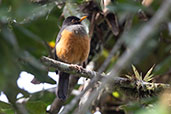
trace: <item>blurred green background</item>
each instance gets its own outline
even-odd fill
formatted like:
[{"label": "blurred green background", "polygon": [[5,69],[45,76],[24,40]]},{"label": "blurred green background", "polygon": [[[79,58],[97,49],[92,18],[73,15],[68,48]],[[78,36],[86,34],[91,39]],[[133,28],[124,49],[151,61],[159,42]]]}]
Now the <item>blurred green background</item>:
[{"label": "blurred green background", "polygon": [[[48,76],[48,70],[54,71],[54,69],[50,69],[43,65],[40,60],[41,56],[51,56],[53,50],[49,42],[54,43],[64,18],[70,15],[80,16],[88,15],[88,19],[84,23],[88,32],[94,26],[93,32],[91,36],[91,50],[89,60],[95,63],[94,69],[97,70],[108,56],[112,48],[121,35],[125,35],[129,36],[123,41],[125,42],[113,57],[105,72],[109,71],[113,66],[122,53],[127,47],[128,44],[135,41],[130,37],[153,16],[161,5],[163,1],[161,0],[156,0],[147,7],[142,5],[141,1],[113,0],[107,7],[108,11],[116,14],[119,34],[114,36],[112,32],[103,16],[91,24],[91,19],[93,18],[93,14],[103,15],[104,7],[103,0],[31,0],[0,0],[0,91],[2,91],[6,94],[9,101],[12,105],[0,101],[0,114],[13,114],[15,111],[15,103],[18,99],[16,97],[20,92],[26,97],[30,97],[25,106],[29,113],[34,114],[46,114],[46,106],[50,105],[55,97],[55,94],[47,91],[44,91],[31,94],[18,87],[16,82],[21,72],[25,71],[34,75],[36,79],[42,82],[46,82],[54,85],[56,82]],[[155,31],[151,36],[151,38],[135,56],[133,62],[131,63],[138,67],[136,68],[144,74],[155,64],[155,68],[153,73],[156,77],[155,82],[171,83],[171,22],[170,17],[158,28]],[[170,114],[167,112],[161,112],[156,110],[166,110],[161,107],[158,98],[151,98],[154,100],[143,100],[148,103],[146,105],[135,102],[131,103],[128,98],[122,105],[125,104],[122,108],[126,113],[132,114],[136,110],[138,114],[148,113],[148,105],[157,102],[153,107],[154,111],[149,113],[155,114]],[[122,75],[131,73],[131,66],[122,72]],[[141,11],[145,12],[146,15],[142,15]],[[125,27],[127,23],[129,25]],[[127,103],[131,104],[126,105]]]}]

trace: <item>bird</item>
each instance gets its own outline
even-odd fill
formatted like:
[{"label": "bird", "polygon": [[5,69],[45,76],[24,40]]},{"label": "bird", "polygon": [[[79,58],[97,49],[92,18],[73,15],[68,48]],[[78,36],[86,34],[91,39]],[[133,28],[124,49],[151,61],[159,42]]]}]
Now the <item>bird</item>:
[{"label": "bird", "polygon": [[[55,46],[55,60],[58,60],[65,63],[72,64],[82,65],[86,60],[88,57],[90,50],[90,39],[86,31],[84,26],[81,22],[88,17],[86,16],[81,17],[83,18],[79,18],[75,16],[69,16],[64,20],[61,28],[57,36]],[[59,75],[59,77],[57,93],[58,98],[64,100],[67,98],[67,94],[69,86],[69,73],[57,71],[56,73],[60,74]]]}]

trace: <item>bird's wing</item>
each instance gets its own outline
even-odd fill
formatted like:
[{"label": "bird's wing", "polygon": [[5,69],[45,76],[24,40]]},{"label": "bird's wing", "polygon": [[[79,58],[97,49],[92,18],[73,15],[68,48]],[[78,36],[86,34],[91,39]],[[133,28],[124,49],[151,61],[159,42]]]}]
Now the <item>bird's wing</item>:
[{"label": "bird's wing", "polygon": [[61,29],[58,34],[56,39],[55,48],[55,60],[58,60],[58,58],[56,54],[56,46],[60,40],[61,38],[61,34],[64,29],[65,28],[61,28]]},{"label": "bird's wing", "polygon": [[60,40],[61,39],[61,35],[62,31],[66,28],[61,28],[61,29],[58,34],[56,40],[56,46],[57,44]]}]

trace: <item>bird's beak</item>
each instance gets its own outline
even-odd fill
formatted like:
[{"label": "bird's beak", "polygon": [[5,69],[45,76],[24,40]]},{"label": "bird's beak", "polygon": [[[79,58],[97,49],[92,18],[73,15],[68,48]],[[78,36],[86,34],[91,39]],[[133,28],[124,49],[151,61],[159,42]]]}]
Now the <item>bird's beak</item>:
[{"label": "bird's beak", "polygon": [[86,20],[87,16],[83,16],[82,18],[81,16],[80,22],[82,22],[85,18]]}]

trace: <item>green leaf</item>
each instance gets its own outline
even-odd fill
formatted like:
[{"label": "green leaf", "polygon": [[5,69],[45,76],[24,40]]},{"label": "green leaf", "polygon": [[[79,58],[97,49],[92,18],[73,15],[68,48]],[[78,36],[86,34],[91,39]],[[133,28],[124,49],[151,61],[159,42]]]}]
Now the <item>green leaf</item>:
[{"label": "green leaf", "polygon": [[[15,36],[12,31],[11,33],[10,30],[10,29],[5,26],[2,28],[6,30],[2,30],[2,32],[0,32],[0,54],[1,52],[0,56],[1,60],[0,58],[0,76],[1,81],[0,85],[0,89],[5,92],[5,93],[11,101],[15,102],[16,98],[16,96],[18,93],[20,89],[17,87],[16,80],[17,80],[20,73],[20,68],[18,62],[18,54],[16,54],[20,51],[15,47],[19,47],[18,46],[16,42]],[[10,34],[11,35],[6,35],[6,34]]]},{"label": "green leaf", "polygon": [[[19,12],[22,8],[23,9],[24,9],[26,10],[22,12],[25,13],[27,14],[24,19],[24,20],[19,23],[22,24],[27,23],[31,21],[36,20],[36,19],[46,15],[49,14],[56,5],[54,2],[51,3],[39,6],[33,7],[32,3],[30,6],[30,7],[27,8],[32,8],[32,10],[30,9],[23,8],[24,7],[27,5],[23,5],[23,7],[21,7],[21,9],[18,9]],[[29,14],[28,12],[26,13],[26,11],[29,11]]]},{"label": "green leaf", "polygon": [[165,58],[160,64],[156,65],[155,69],[154,70],[154,74],[156,75],[163,74],[168,71],[169,71],[170,67],[171,69],[171,63],[170,65],[171,61],[171,56],[169,56]]},{"label": "green leaf", "polygon": [[29,102],[36,101],[41,101],[45,103],[46,105],[47,106],[51,104],[53,101],[55,97],[56,99],[56,94],[53,93],[46,90],[44,91],[37,92],[32,94],[29,100]]},{"label": "green leaf", "polygon": [[137,112],[136,114],[170,114],[170,111],[166,109],[168,108],[163,107],[160,103],[160,106],[159,104],[155,104],[155,105],[150,107],[150,106],[145,108],[145,109],[142,110],[142,109]]},{"label": "green leaf", "polygon": [[10,104],[0,101],[0,114],[14,114],[15,113],[13,109]]},{"label": "green leaf", "polygon": [[42,92],[37,92],[31,95],[30,99],[29,99],[27,103],[26,101],[26,105],[25,105],[30,114],[46,114],[46,107],[51,104],[56,96],[55,94],[47,91],[40,91]]},{"label": "green leaf", "polygon": [[29,114],[46,114],[46,104],[44,102],[40,101],[29,101],[31,102],[27,102],[26,105],[26,109],[28,110]]},{"label": "green leaf", "polygon": [[118,108],[123,109],[125,110],[123,111],[127,114],[132,114],[133,113],[138,114],[140,110],[145,110],[146,106],[152,104],[153,104],[157,101],[157,97],[149,97],[151,98],[140,99],[140,101],[138,100],[137,102],[137,100],[129,102],[129,103],[125,105],[122,105]]},{"label": "green leaf", "polygon": [[133,104],[132,102],[131,104],[125,105],[121,105],[119,108],[123,110],[124,110],[125,113],[128,114],[132,112],[134,112],[134,113],[139,110],[140,106],[141,108],[140,104],[136,103]]},{"label": "green leaf", "polygon": [[138,12],[139,9],[145,9],[141,4],[135,1],[130,0],[132,1],[124,0],[118,0],[117,2],[113,2],[113,3],[107,6],[107,7],[110,11],[117,12],[129,12],[134,13]]},{"label": "green leaf", "polygon": [[23,66],[21,66],[23,70],[33,74],[39,81],[43,82],[52,83],[50,84],[55,84],[56,82],[48,76],[48,72],[46,67],[35,58],[33,58],[35,57],[31,55],[27,52],[24,52],[22,56],[21,54],[21,65]]},{"label": "green leaf", "polygon": [[9,43],[10,47],[13,47],[11,48],[15,50],[13,51],[18,51],[18,47],[19,49],[18,44],[16,38],[13,32],[6,26],[5,25],[2,29],[2,36],[7,43]]}]

